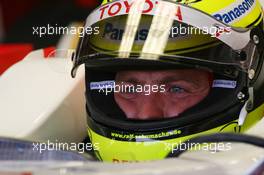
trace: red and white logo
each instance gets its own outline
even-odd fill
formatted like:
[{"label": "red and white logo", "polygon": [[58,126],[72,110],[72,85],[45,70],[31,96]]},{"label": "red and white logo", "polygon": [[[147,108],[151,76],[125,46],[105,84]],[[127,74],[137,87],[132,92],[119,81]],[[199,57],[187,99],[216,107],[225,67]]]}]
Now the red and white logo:
[{"label": "red and white logo", "polygon": [[[99,10],[100,15],[99,16],[99,20],[101,20],[110,17],[122,15],[127,14],[129,13],[131,8],[133,5],[133,0],[126,0],[122,1],[116,1],[112,3],[101,7]],[[142,14],[155,14],[156,9],[159,2],[158,0],[145,0],[144,9],[143,7]],[[179,21],[182,21],[182,15],[180,6],[178,6],[176,13],[175,11],[175,16],[177,17]],[[139,12],[141,11],[140,9]]]}]

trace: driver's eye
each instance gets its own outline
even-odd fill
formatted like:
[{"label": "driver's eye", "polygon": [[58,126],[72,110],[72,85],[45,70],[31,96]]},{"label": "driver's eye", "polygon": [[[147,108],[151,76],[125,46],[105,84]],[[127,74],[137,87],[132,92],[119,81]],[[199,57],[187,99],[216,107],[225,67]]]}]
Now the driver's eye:
[{"label": "driver's eye", "polygon": [[169,88],[169,92],[174,93],[182,93],[186,91],[182,88],[178,86],[173,86]]},{"label": "driver's eye", "polygon": [[125,93],[132,93],[130,94],[135,93],[136,93],[135,87],[133,86],[129,86],[131,87],[126,87],[125,89]]}]

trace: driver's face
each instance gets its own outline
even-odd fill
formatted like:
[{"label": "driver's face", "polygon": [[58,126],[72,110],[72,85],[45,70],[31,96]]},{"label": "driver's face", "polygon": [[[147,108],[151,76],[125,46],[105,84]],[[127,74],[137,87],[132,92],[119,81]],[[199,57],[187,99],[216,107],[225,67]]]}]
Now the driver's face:
[{"label": "driver's face", "polygon": [[147,95],[143,92],[118,92],[114,94],[115,100],[119,106],[123,111],[129,119],[146,120],[168,118],[177,117],[181,113],[200,102],[202,100],[207,96],[210,90],[211,85],[211,73],[205,71],[192,69],[185,69],[183,70],[152,71],[122,71],[117,73],[116,78],[116,83],[124,85],[132,85],[136,86],[139,85],[143,87],[147,85],[151,87],[155,85],[161,88],[159,91],[151,92]]}]

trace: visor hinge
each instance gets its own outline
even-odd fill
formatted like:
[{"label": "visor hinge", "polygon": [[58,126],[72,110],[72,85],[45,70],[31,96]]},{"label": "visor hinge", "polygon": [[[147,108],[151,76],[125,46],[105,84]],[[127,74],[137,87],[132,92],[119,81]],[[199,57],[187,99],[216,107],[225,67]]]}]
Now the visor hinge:
[{"label": "visor hinge", "polygon": [[[247,101],[245,103],[240,112],[238,121],[238,125],[241,126],[243,125],[245,121],[247,116],[248,116],[248,112],[252,110],[254,106],[254,89],[253,87],[249,87],[248,90],[249,97]],[[240,92],[240,93],[244,94],[241,92]],[[239,95],[238,96],[239,98]]]},{"label": "visor hinge", "polygon": [[255,70],[253,69],[249,69],[248,72],[248,76],[250,80],[253,80],[255,76]]},{"label": "visor hinge", "polygon": [[260,43],[260,39],[259,39],[258,35],[253,35],[252,39],[253,41],[256,45]]}]

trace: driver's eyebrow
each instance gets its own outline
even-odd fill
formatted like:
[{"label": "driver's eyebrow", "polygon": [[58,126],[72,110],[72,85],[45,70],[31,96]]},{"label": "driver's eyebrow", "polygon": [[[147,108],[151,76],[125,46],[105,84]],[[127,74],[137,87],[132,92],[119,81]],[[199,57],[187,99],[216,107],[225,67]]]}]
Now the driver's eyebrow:
[{"label": "driver's eyebrow", "polygon": [[161,81],[159,81],[159,84],[167,84],[171,82],[178,81],[185,81],[189,83],[191,83],[197,86],[199,85],[194,81],[190,80],[192,79],[188,79],[185,77],[177,77],[169,75],[170,76],[163,77]]},{"label": "driver's eyebrow", "polygon": [[125,83],[138,84],[142,84],[142,82],[137,79],[132,77],[132,78],[125,79],[127,78],[121,79],[117,79],[116,82],[120,83],[124,82]]}]

